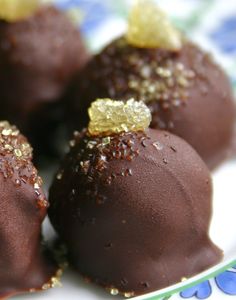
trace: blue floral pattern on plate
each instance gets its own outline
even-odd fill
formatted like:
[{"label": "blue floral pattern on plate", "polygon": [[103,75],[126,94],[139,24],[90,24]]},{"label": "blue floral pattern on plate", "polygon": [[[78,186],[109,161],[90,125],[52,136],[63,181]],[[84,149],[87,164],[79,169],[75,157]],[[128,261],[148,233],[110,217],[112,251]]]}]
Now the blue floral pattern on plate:
[{"label": "blue floral pattern on plate", "polygon": [[210,35],[210,37],[223,52],[231,54],[236,54],[236,13],[235,15],[229,16],[221,22],[220,26],[217,27]]},{"label": "blue floral pattern on plate", "polygon": [[[233,296],[231,295],[236,295],[236,272],[232,270],[233,271],[226,271],[220,274],[214,278],[215,281],[218,288],[224,293]],[[185,299],[195,297],[198,299],[206,299],[210,297],[212,293],[212,289],[211,282],[208,280],[193,287],[189,288],[184,291],[180,293],[180,296]],[[236,269],[236,266],[234,266],[233,269]]]},{"label": "blue floral pattern on plate", "polygon": [[209,281],[207,281],[202,283],[201,283],[196,286],[190,288],[180,293],[180,296],[183,298],[191,298],[195,296],[198,299],[205,299],[209,297],[212,293],[212,288]]},{"label": "blue floral pattern on plate", "polygon": [[215,278],[216,283],[219,289],[225,293],[231,295],[236,295],[236,272],[231,271],[227,271],[219,275]]},{"label": "blue floral pattern on plate", "polygon": [[57,0],[56,3],[58,7],[64,10],[76,10],[81,11],[80,28],[84,33],[84,34],[88,34],[91,31],[95,29],[101,24],[110,16],[111,12],[111,8],[107,5],[105,5],[105,1],[95,0],[91,1],[83,0]]}]

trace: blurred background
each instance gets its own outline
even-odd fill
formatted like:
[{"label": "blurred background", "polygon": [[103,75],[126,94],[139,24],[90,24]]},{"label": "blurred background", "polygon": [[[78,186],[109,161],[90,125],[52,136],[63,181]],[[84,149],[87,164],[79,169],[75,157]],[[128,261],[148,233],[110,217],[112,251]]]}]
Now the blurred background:
[{"label": "blurred background", "polygon": [[[175,24],[189,36],[203,47],[213,53],[215,57],[231,77],[234,88],[236,92],[236,0],[155,0],[167,13],[172,19]],[[66,9],[71,17],[80,27],[90,49],[94,52],[98,51],[112,39],[120,35],[126,29],[126,21],[130,5],[136,0],[41,0],[44,2],[52,2],[62,9]]]}]

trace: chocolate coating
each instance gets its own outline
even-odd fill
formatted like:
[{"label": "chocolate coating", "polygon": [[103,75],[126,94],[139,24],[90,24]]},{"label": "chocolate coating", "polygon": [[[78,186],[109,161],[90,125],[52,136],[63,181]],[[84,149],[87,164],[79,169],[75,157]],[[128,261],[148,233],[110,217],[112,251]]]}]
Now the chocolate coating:
[{"label": "chocolate coating", "polygon": [[164,131],[149,129],[145,132],[121,134],[106,138],[99,137],[95,138],[87,136],[85,132],[75,138],[69,153],[65,158],[51,186],[49,200],[50,204],[49,215],[51,221],[60,236],[67,246],[71,263],[80,273],[95,282],[109,289],[114,288],[127,295],[138,295],[162,288],[180,281],[184,277],[190,277],[217,263],[222,258],[222,253],[211,241],[208,235],[209,225],[212,212],[212,188],[210,175],[206,166],[192,147],[178,137]]},{"label": "chocolate coating", "polygon": [[40,290],[46,287],[52,287],[51,280],[56,274],[57,268],[53,261],[46,254],[46,248],[41,243],[41,224],[47,212],[48,203],[41,187],[42,181],[32,163],[32,150],[25,137],[21,135],[16,127],[10,126],[8,122],[0,122],[0,190],[1,194],[0,215],[0,299],[4,299],[21,292]]},{"label": "chocolate coating", "polygon": [[52,142],[52,135],[62,117],[59,101],[73,75],[77,71],[84,65],[88,58],[88,56],[79,32],[62,12],[52,7],[44,7],[39,10],[30,17],[16,22],[7,22],[0,19],[0,96],[1,108],[0,119],[7,119],[15,124],[28,136],[35,147],[43,152],[49,151],[48,148]]},{"label": "chocolate coating", "polygon": [[66,99],[68,108],[68,121],[74,130],[86,126],[88,121],[86,112],[91,102],[97,98],[128,99],[143,100],[151,110],[153,119],[151,127],[167,130],[181,137],[193,146],[211,169],[215,168],[226,158],[228,149],[232,141],[233,126],[235,119],[235,107],[229,81],[225,74],[219,66],[215,64],[211,57],[192,43],[185,41],[180,52],[173,52],[161,49],[146,49],[136,48],[127,44],[124,39],[117,39],[94,58],[76,78]]}]

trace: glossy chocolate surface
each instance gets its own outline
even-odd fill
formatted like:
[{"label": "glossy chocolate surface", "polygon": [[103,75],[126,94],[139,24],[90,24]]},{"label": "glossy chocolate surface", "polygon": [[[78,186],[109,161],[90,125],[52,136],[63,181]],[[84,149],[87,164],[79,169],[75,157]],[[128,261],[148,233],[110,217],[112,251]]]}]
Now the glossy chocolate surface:
[{"label": "glossy chocolate surface", "polygon": [[18,129],[7,122],[0,122],[0,187],[1,193],[0,216],[0,299],[4,299],[17,293],[33,291],[51,287],[51,280],[56,274],[57,268],[53,261],[46,255],[46,249],[41,242],[41,225],[47,213],[48,202],[42,189],[42,181],[32,163],[32,149],[24,136],[19,133]]},{"label": "glossy chocolate surface", "polygon": [[208,169],[192,147],[178,137],[164,131],[149,129],[145,132],[127,133],[106,137],[91,137],[86,135],[86,131],[76,135],[71,144],[71,149],[63,161],[51,187],[49,199],[50,203],[49,216],[53,225],[68,248],[70,262],[80,273],[94,282],[111,290],[115,289],[124,294],[132,296],[149,292],[168,286],[198,273],[219,262],[223,253],[212,243],[208,235],[209,226],[212,212],[212,184]]}]

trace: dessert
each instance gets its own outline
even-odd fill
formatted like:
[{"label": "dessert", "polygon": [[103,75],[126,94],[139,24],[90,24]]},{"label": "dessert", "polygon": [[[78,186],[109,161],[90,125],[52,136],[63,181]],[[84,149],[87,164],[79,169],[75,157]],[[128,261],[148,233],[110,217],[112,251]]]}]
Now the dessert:
[{"label": "dessert", "polygon": [[25,137],[21,135],[18,129],[4,121],[0,123],[0,185],[1,193],[0,218],[0,299],[5,299],[13,295],[24,292],[33,292],[37,290],[43,290],[55,286],[58,282],[59,273],[61,272],[48,254],[46,247],[42,245],[41,238],[41,225],[47,212],[48,202],[45,197],[42,187],[42,181],[32,163],[32,149]]},{"label": "dessert", "polygon": [[62,118],[62,111],[60,99],[73,75],[77,71],[84,65],[88,58],[88,55],[79,32],[73,25],[64,13],[53,7],[47,6],[40,6],[39,1],[33,0],[17,0],[13,1],[1,0],[0,25],[0,98],[1,108],[0,119],[7,119],[18,126],[23,133],[28,136],[36,151],[46,154],[53,151],[53,134]]},{"label": "dessert", "polygon": [[120,293],[127,297],[142,294],[162,288],[192,276],[219,262],[223,253],[211,242],[208,233],[212,210],[212,189],[211,178],[207,167],[193,148],[180,138],[163,130],[149,129],[148,126],[151,120],[151,114],[144,103],[131,100],[126,102],[107,99],[99,99],[92,104],[89,110],[90,120],[88,128],[74,134],[74,139],[70,143],[71,149],[64,159],[55,177],[49,193],[49,215],[51,222],[68,249],[68,257],[71,264],[86,278],[106,288],[114,295]]},{"label": "dessert", "polygon": [[127,34],[108,45],[100,54],[96,55],[76,77],[65,99],[68,113],[68,122],[70,130],[85,127],[88,121],[87,110],[93,100],[98,97],[121,99],[126,101],[130,98],[145,101],[152,113],[151,128],[163,129],[171,132],[183,138],[194,147],[211,170],[217,167],[227,156],[232,140],[235,117],[235,108],[232,91],[229,80],[223,71],[214,61],[210,55],[183,36],[171,26],[168,20],[151,1],[142,0],[135,6],[131,12]]}]

